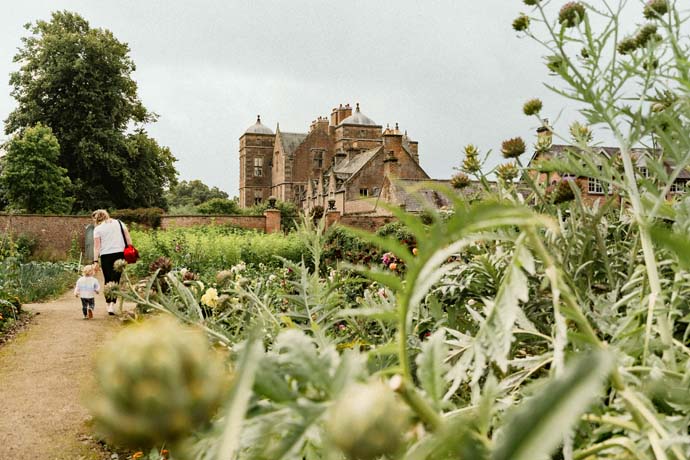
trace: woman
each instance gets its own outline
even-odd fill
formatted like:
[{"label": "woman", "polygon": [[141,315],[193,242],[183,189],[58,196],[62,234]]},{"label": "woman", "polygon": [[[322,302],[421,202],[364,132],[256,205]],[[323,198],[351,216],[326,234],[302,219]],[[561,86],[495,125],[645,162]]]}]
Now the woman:
[{"label": "woman", "polygon": [[[132,242],[130,235],[126,226],[119,221],[111,218],[106,210],[100,209],[93,212],[92,216],[95,225],[94,232],[94,258],[93,262],[96,266],[101,268],[103,272],[105,284],[110,282],[119,283],[121,275],[121,273],[114,270],[114,262],[119,259],[124,259],[124,250],[126,246]],[[117,298],[108,290],[106,293],[107,310],[109,315],[114,315],[115,305]]]}]

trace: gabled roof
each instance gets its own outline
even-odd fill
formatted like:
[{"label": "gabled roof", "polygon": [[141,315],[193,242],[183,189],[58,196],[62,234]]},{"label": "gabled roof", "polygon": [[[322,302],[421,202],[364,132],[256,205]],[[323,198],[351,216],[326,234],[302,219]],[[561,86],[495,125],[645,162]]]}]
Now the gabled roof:
[{"label": "gabled roof", "polygon": [[355,155],[351,158],[336,165],[333,168],[337,176],[344,175],[342,174],[353,175],[359,171],[382,149],[382,145]]},{"label": "gabled roof", "polygon": [[307,135],[306,133],[294,133],[279,131],[279,135],[282,148],[286,155],[292,155],[302,142],[306,139]]}]

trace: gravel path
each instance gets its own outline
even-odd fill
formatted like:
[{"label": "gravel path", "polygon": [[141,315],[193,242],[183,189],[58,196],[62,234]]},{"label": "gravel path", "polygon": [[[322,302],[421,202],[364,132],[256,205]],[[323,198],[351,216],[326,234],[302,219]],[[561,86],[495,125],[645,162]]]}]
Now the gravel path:
[{"label": "gravel path", "polygon": [[102,343],[116,333],[120,326],[117,317],[107,315],[102,295],[97,299],[94,319],[83,321],[80,300],[68,293],[56,300],[48,303],[24,305],[25,309],[39,313],[30,326],[14,340],[0,348],[0,459],[27,459],[56,460],[101,459],[105,454],[91,436],[88,413],[82,404],[92,384],[91,367],[94,354]]}]

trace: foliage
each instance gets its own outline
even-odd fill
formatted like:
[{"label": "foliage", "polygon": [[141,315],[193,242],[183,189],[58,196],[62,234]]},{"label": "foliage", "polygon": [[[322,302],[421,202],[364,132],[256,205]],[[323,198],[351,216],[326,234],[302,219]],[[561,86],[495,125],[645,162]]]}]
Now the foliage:
[{"label": "foliage", "polygon": [[[528,35],[546,27],[545,45],[566,88],[552,88],[581,102],[588,121],[612,131],[621,153],[607,161],[596,161],[586,132],[577,129],[582,144],[565,158],[538,166],[541,172],[569,172],[599,179],[617,194],[593,202],[585,200],[579,187],[571,187],[572,200],[555,205],[546,193],[550,180],[540,181],[517,161],[527,191],[501,181],[493,187],[478,167],[477,148],[467,148],[471,160],[465,169],[485,189],[483,201],[470,203],[451,189],[431,184],[452,202],[452,212],[442,214],[429,210],[423,218],[389,206],[409,238],[395,232],[382,236],[359,231],[334,232],[327,236],[355,248],[363,242],[388,256],[388,271],[376,263],[330,271],[321,265],[326,251],[323,227],[307,219],[298,228],[310,260],[252,272],[239,265],[218,273],[215,282],[183,281],[183,273],[173,271],[164,276],[171,289],[165,293],[155,278],[124,293],[146,309],[161,311],[204,330],[211,342],[229,348],[237,377],[227,407],[207,430],[199,426],[176,451],[195,459],[391,458],[412,459],[635,459],[680,460],[690,457],[690,397],[688,393],[690,260],[690,197],[667,202],[671,184],[690,162],[688,38],[678,29],[683,22],[672,4],[662,18],[657,0],[651,13],[664,35],[624,58],[616,55],[619,13],[612,6],[595,12],[609,20],[602,33],[593,32],[591,5],[572,1],[554,13],[546,2],[526,1],[533,8]],[[652,132],[663,149],[650,151],[649,178],[639,179],[630,147],[651,141]],[[353,300],[347,291],[353,269],[371,281]],[[409,412],[409,429],[396,418],[382,415]],[[404,263],[405,270],[390,270],[391,259]],[[356,446],[343,436],[347,427],[351,427]],[[662,98],[661,87],[672,88],[675,96]],[[641,65],[653,57],[659,65]],[[652,110],[663,99],[665,108]]]},{"label": "foliage", "polygon": [[197,206],[198,212],[202,214],[224,214],[235,215],[240,214],[240,210],[239,205],[236,201],[225,198],[214,198]]},{"label": "foliage", "polygon": [[[163,187],[175,181],[174,158],[167,149],[159,146],[143,132],[142,124],[154,120],[154,116],[145,109],[137,95],[137,85],[130,76],[136,67],[129,56],[129,47],[116,39],[110,31],[91,28],[87,21],[75,13],[61,11],[52,13],[51,21],[40,20],[26,26],[30,34],[22,39],[22,46],[13,59],[21,67],[10,75],[11,94],[17,100],[17,108],[7,117],[5,129],[6,134],[19,133],[39,123],[51,128],[60,145],[59,167],[65,168],[74,188],[76,210],[90,210],[98,208],[150,207],[162,205]],[[136,125],[135,133],[127,135],[126,131],[131,124]]]},{"label": "foliage", "polygon": [[50,128],[39,123],[34,127],[29,127],[21,134],[16,135],[7,143],[7,153],[3,160],[3,164],[0,174],[0,184],[2,188],[10,210],[17,210],[28,213],[68,213],[71,209],[73,200],[70,195],[71,189],[71,180],[66,176],[67,170],[56,164],[60,154],[60,145]]},{"label": "foliage", "polygon": [[210,188],[199,179],[187,181],[181,181],[175,185],[171,185],[169,190],[165,193],[165,198],[169,206],[172,207],[197,206],[214,199],[228,199],[228,194],[216,187]]},{"label": "foliage", "polygon": [[139,276],[147,275],[147,267],[161,255],[170,259],[173,267],[186,269],[202,275],[215,275],[216,271],[224,269],[243,261],[253,265],[263,264],[274,265],[281,264],[277,256],[297,262],[303,257],[304,247],[296,235],[267,234],[219,225],[212,225],[203,227],[181,228],[166,230],[132,230],[131,235],[141,256],[134,269]]},{"label": "foliage", "polygon": [[122,209],[116,210],[111,213],[112,217],[119,219],[128,224],[132,224],[133,223],[142,225],[146,227],[155,229],[160,227],[162,217],[164,213],[163,209],[159,208],[140,208],[138,209]]}]

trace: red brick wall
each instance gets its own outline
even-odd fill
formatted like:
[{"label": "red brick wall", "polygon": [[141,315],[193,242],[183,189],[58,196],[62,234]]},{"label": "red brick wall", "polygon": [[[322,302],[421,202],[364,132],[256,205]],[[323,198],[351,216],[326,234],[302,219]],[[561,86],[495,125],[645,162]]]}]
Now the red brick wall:
[{"label": "red brick wall", "polygon": [[[83,250],[86,227],[93,222],[89,216],[16,215],[0,214],[0,235],[10,233],[15,237],[25,235],[34,238],[37,242],[36,251],[52,258],[66,258],[71,247],[72,241],[75,237],[82,251]],[[176,227],[187,227],[201,225],[228,224],[244,228],[265,231],[266,225],[266,216],[163,216],[161,220],[161,229]],[[278,224],[280,228],[280,220],[278,215]]]},{"label": "red brick wall", "polygon": [[76,238],[82,250],[84,245],[85,228],[93,222],[90,216],[60,216],[38,215],[16,215],[0,214],[0,234],[11,233],[14,237],[24,235],[37,239],[36,250],[57,258],[66,257],[71,246],[73,238]]},{"label": "red brick wall", "polygon": [[264,231],[266,226],[266,220],[265,216],[198,216],[195,215],[191,216],[163,216],[161,219],[161,229],[166,229],[178,227],[188,227],[204,225],[218,225],[227,224],[239,227]]}]

